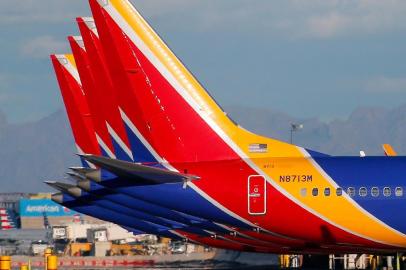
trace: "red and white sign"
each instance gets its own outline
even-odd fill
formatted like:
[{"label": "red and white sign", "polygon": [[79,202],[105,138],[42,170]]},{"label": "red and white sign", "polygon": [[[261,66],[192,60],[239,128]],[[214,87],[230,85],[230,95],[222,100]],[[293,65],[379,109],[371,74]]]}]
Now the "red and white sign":
[{"label": "red and white sign", "polygon": [[262,215],[266,214],[266,181],[264,177],[259,175],[253,175],[248,177],[248,213],[251,215]]}]

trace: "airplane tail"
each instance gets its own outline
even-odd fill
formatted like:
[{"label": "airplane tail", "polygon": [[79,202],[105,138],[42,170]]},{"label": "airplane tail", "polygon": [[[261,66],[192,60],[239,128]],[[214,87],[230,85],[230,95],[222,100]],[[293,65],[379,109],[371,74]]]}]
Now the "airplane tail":
[{"label": "airplane tail", "polygon": [[[110,37],[109,31],[102,18],[101,21],[95,21],[98,31],[101,44],[105,54],[105,58],[109,72],[115,86],[117,99],[120,115],[124,122],[128,137],[133,153],[134,161],[145,163],[162,161],[149,144],[148,140],[141,134],[146,134],[147,128],[139,100],[135,97],[134,87],[141,87],[145,88],[145,77],[139,71],[139,65],[135,62],[131,62],[132,56],[132,52],[125,50],[128,42],[121,40],[115,40]],[[126,76],[130,74],[133,76]]]},{"label": "airplane tail", "polygon": [[384,144],[382,145],[384,152],[384,154],[387,156],[395,156],[399,155],[397,153],[390,144]]},{"label": "airplane tail", "polygon": [[121,83],[126,90],[121,92],[122,97],[120,102],[122,115],[126,125],[132,128],[139,139],[149,150],[153,149],[162,159],[171,162],[189,162],[215,160],[224,160],[270,156],[277,157],[295,156],[302,157],[306,152],[302,148],[272,139],[253,134],[235,124],[217,104],[209,94],[154,31],[131,4],[128,0],[89,0],[95,22],[99,32],[100,39],[109,62],[110,72],[116,74],[115,83]]},{"label": "airplane tail", "polygon": [[117,158],[127,161],[132,161],[134,160],[129,141],[120,114],[116,97],[115,92],[118,91],[112,81],[106,65],[105,57],[98,37],[98,33],[92,17],[79,17],[76,20],[80,30],[88,58],[89,58],[89,65],[92,72],[97,93],[94,97],[97,98],[97,103],[101,105],[101,109],[104,113],[106,125],[112,141]]},{"label": "airplane tail", "polygon": [[[97,145],[92,120],[84,93],[81,84],[80,78],[76,68],[76,64],[72,55],[69,54],[61,55],[51,55],[51,59],[63,99],[71,127],[78,152],[82,154],[85,153],[92,153],[96,155],[100,155],[100,151]],[[84,167],[95,167],[82,158],[81,160]]]},{"label": "airplane tail", "polygon": [[102,94],[97,90],[96,81],[93,75],[93,73],[90,67],[90,62],[82,38],[77,36],[70,36],[68,38],[75,60],[80,78],[82,83],[82,87],[86,97],[92,117],[95,134],[97,141],[104,156],[112,158],[116,158],[114,153],[113,144],[108,132],[105,120],[106,118],[103,108],[103,104],[100,103],[97,96]]}]

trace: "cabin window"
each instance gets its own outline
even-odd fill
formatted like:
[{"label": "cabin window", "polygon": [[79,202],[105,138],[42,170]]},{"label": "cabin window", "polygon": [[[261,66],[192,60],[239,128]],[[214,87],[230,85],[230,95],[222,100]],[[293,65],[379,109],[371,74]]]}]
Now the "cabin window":
[{"label": "cabin window", "polygon": [[398,197],[402,197],[403,195],[403,188],[401,187],[396,187],[395,192],[395,196]]},{"label": "cabin window", "polygon": [[372,187],[371,190],[371,195],[374,197],[378,197],[379,195],[379,188],[377,187]]},{"label": "cabin window", "polygon": [[318,196],[318,188],[313,188],[312,191],[312,195],[314,196]]},{"label": "cabin window", "polygon": [[336,195],[338,196],[342,196],[343,191],[342,188],[337,188],[336,191]]},{"label": "cabin window", "polygon": [[307,195],[307,188],[302,188],[300,191],[300,193],[302,197],[306,197]]},{"label": "cabin window", "polygon": [[383,189],[383,193],[385,197],[387,197],[391,196],[391,188],[390,187],[386,187]]},{"label": "cabin window", "polygon": [[367,192],[368,194],[367,189],[366,187],[361,187],[359,190],[359,194],[362,198],[363,197],[367,196]]},{"label": "cabin window", "polygon": [[331,190],[330,192],[330,188],[325,188],[324,191],[324,195],[326,196],[330,196]]},{"label": "cabin window", "polygon": [[350,186],[347,190],[347,192],[350,197],[354,197],[355,195],[355,188],[351,187]]}]

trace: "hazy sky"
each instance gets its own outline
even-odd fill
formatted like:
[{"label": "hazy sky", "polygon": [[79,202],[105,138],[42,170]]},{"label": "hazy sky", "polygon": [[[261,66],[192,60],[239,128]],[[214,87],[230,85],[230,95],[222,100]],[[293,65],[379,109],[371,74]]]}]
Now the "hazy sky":
[{"label": "hazy sky", "polygon": [[[222,105],[241,105],[283,111],[299,117],[319,117],[326,119],[346,116],[356,107],[369,105],[392,107],[406,102],[406,1],[402,0],[243,0],[131,0],[175,52]],[[0,109],[6,112],[11,122],[23,122],[38,119],[62,107],[61,99],[49,60],[49,53],[62,53],[68,50],[65,36],[78,33],[74,20],[75,16],[89,16],[90,12],[86,0],[0,0],[0,55],[2,62],[0,66]]]}]

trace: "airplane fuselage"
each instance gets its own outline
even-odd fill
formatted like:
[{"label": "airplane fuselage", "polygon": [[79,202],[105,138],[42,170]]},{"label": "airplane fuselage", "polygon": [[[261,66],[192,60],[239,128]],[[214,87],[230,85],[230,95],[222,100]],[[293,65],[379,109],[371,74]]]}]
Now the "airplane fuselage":
[{"label": "airplane fuselage", "polygon": [[[377,247],[387,244],[406,248],[406,225],[403,214],[406,209],[404,174],[406,170],[406,157],[333,157],[321,156],[301,158],[260,158],[253,160],[235,160],[178,164],[173,164],[177,169],[201,176],[201,180],[195,181],[189,188],[219,206],[219,204],[239,216],[239,220],[246,221],[260,228],[283,235],[315,243],[334,244],[369,245],[374,242]],[[247,168],[246,163],[260,164],[263,175]],[[200,207],[200,213],[208,211],[207,207]],[[183,210],[190,211],[192,207],[184,205]],[[306,170],[308,164],[312,164],[312,170]],[[178,193],[176,199],[183,200]],[[179,205],[175,202],[173,206]]]}]

